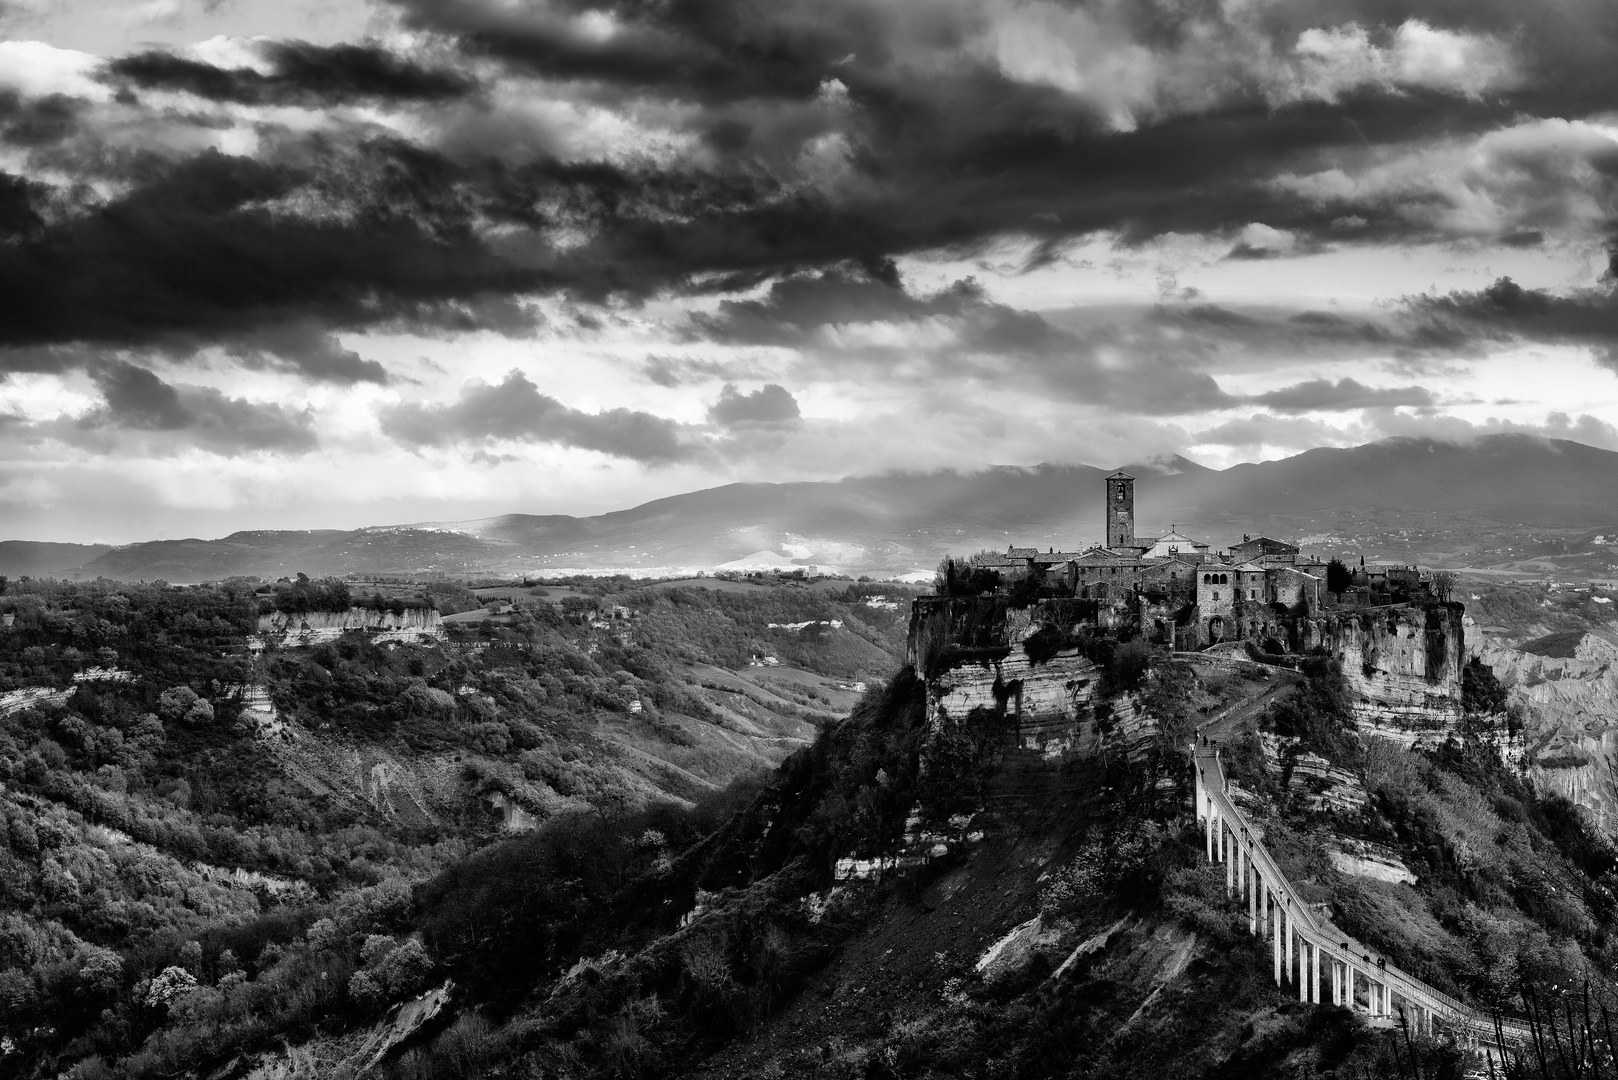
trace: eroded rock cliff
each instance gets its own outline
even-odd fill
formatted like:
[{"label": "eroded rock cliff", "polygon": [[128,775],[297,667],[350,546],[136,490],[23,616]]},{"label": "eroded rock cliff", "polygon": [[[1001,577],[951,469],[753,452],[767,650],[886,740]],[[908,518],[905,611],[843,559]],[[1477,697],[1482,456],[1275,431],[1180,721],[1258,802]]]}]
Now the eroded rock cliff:
[{"label": "eroded rock cliff", "polygon": [[1509,703],[1520,709],[1523,727],[1519,752],[1524,769],[1540,789],[1559,793],[1589,810],[1607,834],[1618,833],[1618,662],[1618,624],[1584,632],[1569,656],[1543,656],[1514,647],[1513,640],[1522,630],[1492,625],[1475,630],[1474,650],[1509,689]]},{"label": "eroded rock cliff", "polygon": [[1398,607],[1332,613],[1319,620],[1313,628],[1317,642],[1339,661],[1350,693],[1355,720],[1362,732],[1392,739],[1406,746],[1443,740],[1461,719],[1461,670],[1467,656],[1464,617],[1458,605],[1437,605],[1428,608]]}]

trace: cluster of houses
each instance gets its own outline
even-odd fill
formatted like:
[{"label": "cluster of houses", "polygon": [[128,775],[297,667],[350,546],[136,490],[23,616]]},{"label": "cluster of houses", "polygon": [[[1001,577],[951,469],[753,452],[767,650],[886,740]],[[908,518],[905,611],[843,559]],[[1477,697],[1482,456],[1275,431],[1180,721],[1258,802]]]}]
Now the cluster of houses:
[{"label": "cluster of houses", "polygon": [[1121,470],[1106,477],[1106,544],[1074,552],[1011,547],[1005,552],[974,556],[972,568],[995,571],[1004,590],[1034,584],[1039,595],[1068,597],[1095,602],[1096,622],[1106,625],[1120,617],[1138,618],[1147,637],[1180,647],[1200,647],[1225,641],[1285,641],[1296,635],[1296,619],[1314,616],[1324,604],[1366,604],[1391,594],[1410,594],[1426,587],[1416,566],[1381,564],[1354,567],[1347,597],[1327,594],[1327,563],[1290,543],[1265,536],[1245,536],[1222,553],[1175,530],[1155,538],[1134,536],[1134,478]]}]

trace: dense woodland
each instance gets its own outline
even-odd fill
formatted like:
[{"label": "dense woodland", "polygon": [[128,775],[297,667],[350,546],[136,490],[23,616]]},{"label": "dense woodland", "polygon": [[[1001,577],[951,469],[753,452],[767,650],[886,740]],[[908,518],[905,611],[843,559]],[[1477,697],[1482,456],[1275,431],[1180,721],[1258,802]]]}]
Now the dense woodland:
[{"label": "dense woodland", "polygon": [[[338,580],[303,578],[194,587],[16,580],[2,583],[0,612],[14,617],[0,633],[0,1074],[51,1075],[77,1061],[78,1075],[167,1075],[325,1027],[361,1024],[440,977],[454,952],[440,932],[421,934],[414,892],[500,837],[487,800],[495,793],[522,807],[533,824],[565,819],[613,832],[643,816],[661,840],[626,847],[614,881],[690,840],[720,785],[698,781],[757,772],[703,741],[717,716],[691,666],[694,661],[742,668],[764,652],[837,677],[895,666],[904,630],[895,612],[860,604],[876,587],[759,589],[756,596],[628,588],[628,582],[592,582],[553,604],[540,595],[491,622],[452,627],[444,640],[380,645],[359,631],[307,648],[247,649],[261,612],[345,611],[349,606],[474,608],[478,601],[464,586],[359,591]],[[427,813],[394,813],[385,798],[360,798],[337,782],[344,754],[385,754],[434,776]],[[244,702],[256,688],[273,703],[280,724],[304,733],[290,746],[268,736]],[[629,740],[683,766],[647,781],[624,755]],[[768,623],[838,619],[840,632],[770,630]],[[827,711],[805,691],[801,706],[776,702],[777,711],[815,719]],[[617,847],[590,841],[585,862],[607,868]]]}]

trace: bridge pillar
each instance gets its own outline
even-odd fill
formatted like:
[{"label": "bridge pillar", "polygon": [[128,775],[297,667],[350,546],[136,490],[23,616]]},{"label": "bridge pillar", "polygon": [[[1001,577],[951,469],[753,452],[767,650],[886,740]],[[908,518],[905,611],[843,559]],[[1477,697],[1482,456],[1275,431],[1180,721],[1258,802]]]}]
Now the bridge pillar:
[{"label": "bridge pillar", "polygon": [[1211,822],[1211,802],[1205,794],[1201,767],[1197,759],[1196,743],[1193,743],[1193,750],[1191,764],[1194,777],[1194,811],[1200,820]]},{"label": "bridge pillar", "polygon": [[[1286,897],[1287,903],[1284,909],[1286,938],[1285,947],[1285,973],[1287,980],[1292,981],[1294,974],[1294,920],[1290,897]],[[1298,982],[1300,986],[1302,981],[1300,978]]]},{"label": "bridge pillar", "polygon": [[1355,970],[1352,963],[1345,960],[1344,967],[1344,1006],[1353,1012],[1356,1008],[1355,985]]},{"label": "bridge pillar", "polygon": [[[1227,898],[1234,892],[1235,878],[1235,860],[1228,857],[1228,853],[1222,850],[1221,856],[1225,864],[1225,883]],[[1221,822],[1220,837],[1222,849],[1226,841],[1225,833]]]},{"label": "bridge pillar", "polygon": [[1258,931],[1258,904],[1256,884],[1254,878],[1253,867],[1248,863],[1245,850],[1243,856],[1243,866],[1246,882],[1247,897],[1249,910],[1249,926],[1250,934],[1256,935]]},{"label": "bridge pillar", "polygon": [[[1215,834],[1217,827],[1215,815],[1210,802],[1208,806],[1203,806],[1201,798],[1199,796],[1198,803],[1201,819],[1204,825],[1206,845],[1206,860],[1211,863],[1215,861]],[[1200,770],[1197,774],[1199,792],[1200,796]]]},{"label": "bridge pillar", "polygon": [[1272,894],[1270,900],[1270,930],[1272,942],[1273,970],[1274,983],[1278,986],[1282,985],[1282,971],[1283,935],[1280,923],[1280,910],[1276,903],[1276,897]]},{"label": "bridge pillar", "polygon": [[1320,946],[1316,944],[1311,947],[1312,958],[1311,979],[1311,1000],[1316,1004],[1321,1004],[1320,974],[1321,954]]}]

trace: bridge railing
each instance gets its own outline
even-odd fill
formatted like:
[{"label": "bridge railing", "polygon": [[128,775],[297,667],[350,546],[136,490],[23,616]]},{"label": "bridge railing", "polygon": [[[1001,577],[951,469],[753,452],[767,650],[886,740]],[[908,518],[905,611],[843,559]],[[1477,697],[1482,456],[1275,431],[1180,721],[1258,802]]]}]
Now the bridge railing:
[{"label": "bridge railing", "polygon": [[[1284,890],[1295,901],[1288,907],[1289,919],[1296,911],[1302,934],[1311,944],[1352,963],[1356,953],[1363,964],[1374,951],[1334,928],[1322,924],[1311,908],[1300,900],[1296,889],[1274,861],[1240,809],[1229,796],[1217,748],[1197,746],[1193,752],[1194,765],[1202,775],[1202,786],[1221,817],[1241,832],[1252,859],[1262,873],[1276,888]],[[1478,1011],[1383,960],[1376,964],[1376,979],[1407,1000],[1438,1013],[1449,1024],[1491,1043],[1497,1037],[1495,1017]],[[1524,1043],[1532,1037],[1530,1027],[1518,1018],[1501,1016],[1500,1029],[1509,1037]]]}]

